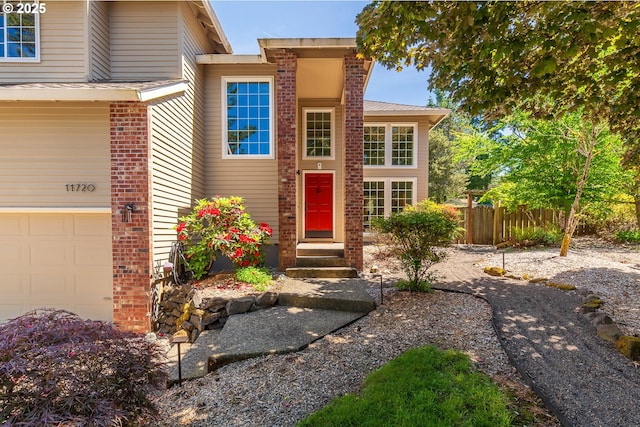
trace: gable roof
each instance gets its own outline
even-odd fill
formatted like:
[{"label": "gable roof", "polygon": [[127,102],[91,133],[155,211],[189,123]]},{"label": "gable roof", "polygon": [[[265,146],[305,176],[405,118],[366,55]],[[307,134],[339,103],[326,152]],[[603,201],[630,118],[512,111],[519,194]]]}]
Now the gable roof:
[{"label": "gable roof", "polygon": [[388,116],[402,116],[423,117],[427,117],[432,128],[449,115],[451,111],[445,108],[422,107],[413,105],[392,103],[387,102],[364,100],[363,105],[364,113],[365,117]]}]

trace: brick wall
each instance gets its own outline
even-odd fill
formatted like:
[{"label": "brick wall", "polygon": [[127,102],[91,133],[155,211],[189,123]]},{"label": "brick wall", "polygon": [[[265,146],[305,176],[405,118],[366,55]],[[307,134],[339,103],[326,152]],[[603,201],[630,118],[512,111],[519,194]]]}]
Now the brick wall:
[{"label": "brick wall", "polygon": [[345,55],[344,67],[345,91],[344,119],[345,123],[345,138],[344,151],[345,161],[344,165],[345,193],[345,256],[350,265],[359,270],[363,269],[363,137],[363,93],[365,73],[362,60],[358,59],[355,54]]},{"label": "brick wall", "polygon": [[276,54],[276,87],[277,139],[278,181],[279,258],[279,268],[282,272],[288,267],[295,267],[297,238],[296,234],[296,75],[297,59],[296,55],[290,52],[283,51]]},{"label": "brick wall", "polygon": [[[150,330],[150,321],[147,315],[149,299],[147,293],[150,285],[152,262],[151,216],[151,200],[150,153],[147,106],[137,102],[123,102],[110,104],[111,170],[112,242],[113,258],[113,319],[115,324],[122,329],[144,332]],[[131,215],[131,222],[126,223],[122,221],[121,208],[129,203],[135,204],[135,210]]]}]

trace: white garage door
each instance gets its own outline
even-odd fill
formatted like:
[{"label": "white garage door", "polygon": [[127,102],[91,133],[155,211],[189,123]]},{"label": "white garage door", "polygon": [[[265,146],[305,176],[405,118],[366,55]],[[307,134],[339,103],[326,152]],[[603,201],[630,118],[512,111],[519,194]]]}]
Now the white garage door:
[{"label": "white garage door", "polygon": [[62,308],[78,314],[83,317],[99,320],[112,320],[112,296],[111,214],[98,213],[0,213],[0,258],[3,262],[3,272],[0,276],[0,323],[34,309],[44,307]]}]

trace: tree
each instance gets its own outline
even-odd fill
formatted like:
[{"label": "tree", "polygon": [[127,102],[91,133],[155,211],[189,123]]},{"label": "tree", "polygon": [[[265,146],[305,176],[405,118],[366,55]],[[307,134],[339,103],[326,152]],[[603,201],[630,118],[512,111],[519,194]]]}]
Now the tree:
[{"label": "tree", "polygon": [[428,106],[432,107],[449,108],[451,112],[437,127],[429,132],[429,198],[438,203],[445,203],[448,199],[462,195],[467,187],[467,177],[465,163],[456,158],[456,134],[471,130],[471,121],[467,114],[460,112],[443,91],[435,90],[435,99],[430,100]]},{"label": "tree", "polygon": [[620,190],[624,174],[620,164],[622,149],[621,139],[610,133],[606,126],[583,120],[580,113],[569,114],[560,120],[535,120],[522,113],[513,115],[499,123],[500,132],[480,133],[468,137],[464,143],[467,151],[484,154],[485,159],[473,165],[481,174],[491,171],[501,176],[496,187],[486,195],[499,200],[512,209],[524,204],[531,208],[550,208],[563,210],[566,219],[560,255],[566,257],[571,239],[582,215],[590,208],[611,200]]},{"label": "tree", "polygon": [[[364,8],[355,20],[359,26],[357,41],[361,53],[389,68],[400,68],[413,65],[420,69],[431,68],[430,87],[449,91],[454,102],[459,102],[472,115],[483,113],[488,117],[497,118],[521,108],[542,117],[563,117],[567,112],[581,111],[592,124],[607,123],[612,130],[621,134],[627,143],[627,161],[637,164],[640,158],[640,69],[640,2],[590,2],[584,1],[562,2],[531,1],[509,2],[498,1],[480,2],[406,2],[376,1]],[[539,99],[552,100],[551,108]]]}]

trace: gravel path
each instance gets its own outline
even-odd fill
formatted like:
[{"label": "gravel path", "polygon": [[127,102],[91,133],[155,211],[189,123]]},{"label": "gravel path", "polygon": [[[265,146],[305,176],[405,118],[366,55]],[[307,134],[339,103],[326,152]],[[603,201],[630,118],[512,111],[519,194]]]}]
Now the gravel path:
[{"label": "gravel path", "polygon": [[477,267],[478,258],[486,255],[480,247],[473,250],[455,252],[455,262],[450,262],[437,266],[437,271],[446,279],[437,286],[444,289],[466,292],[483,297],[492,305],[494,323],[500,339],[511,360],[525,379],[555,413],[564,425],[579,426],[640,426],[640,412],[637,407],[640,400],[640,370],[617,352],[613,345],[598,337],[594,327],[579,311],[582,299],[579,291],[566,292],[539,284],[487,276]]}]

